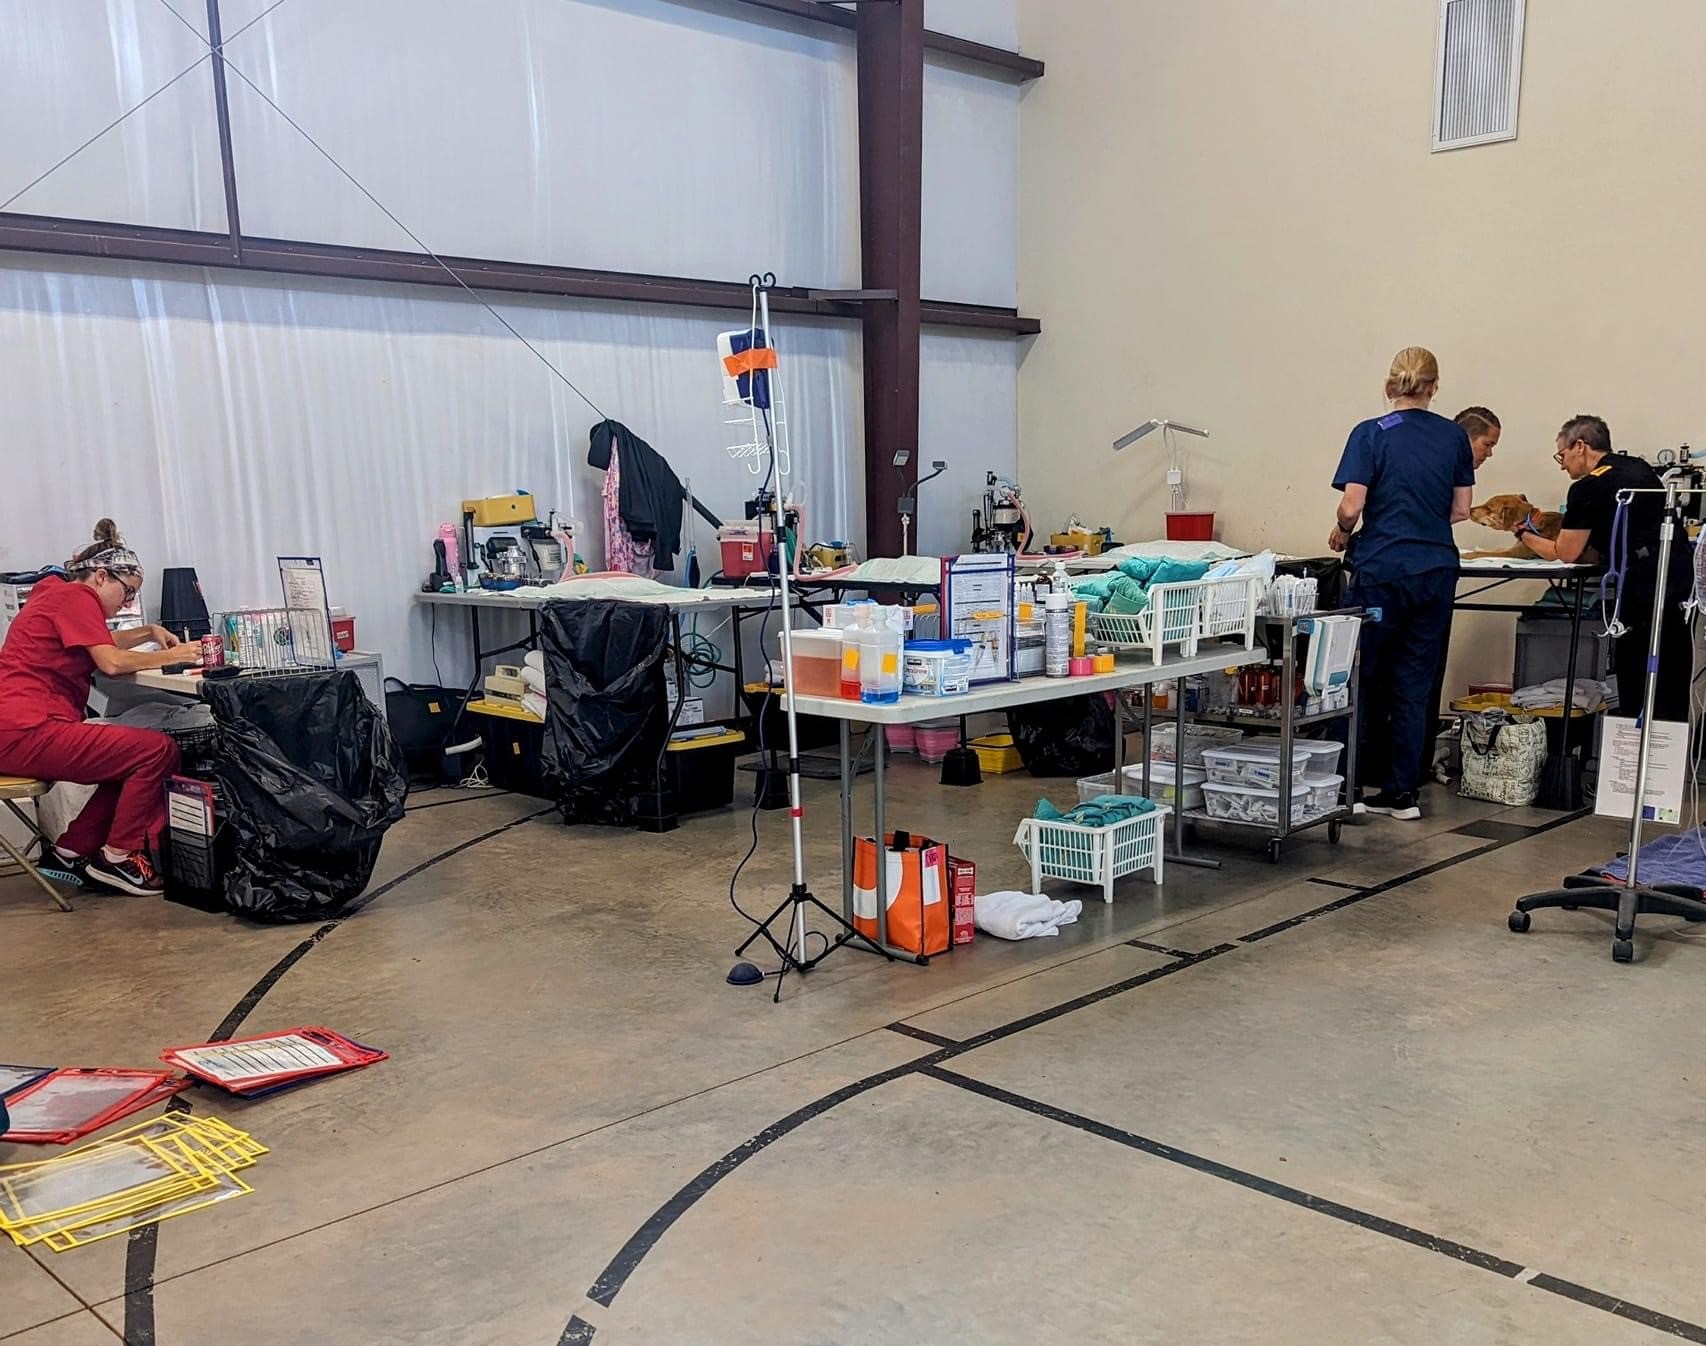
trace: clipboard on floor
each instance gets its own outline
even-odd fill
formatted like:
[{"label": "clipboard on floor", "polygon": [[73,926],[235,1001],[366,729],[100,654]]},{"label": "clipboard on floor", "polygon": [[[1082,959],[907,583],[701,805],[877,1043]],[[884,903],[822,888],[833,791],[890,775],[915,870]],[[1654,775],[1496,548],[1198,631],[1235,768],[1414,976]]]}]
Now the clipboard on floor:
[{"label": "clipboard on floor", "polygon": [[331,1075],[365,1067],[388,1056],[387,1052],[361,1044],[324,1026],[302,1026],[267,1035],[169,1048],[161,1053],[161,1060],[204,1082],[239,1096],[252,1098]]}]

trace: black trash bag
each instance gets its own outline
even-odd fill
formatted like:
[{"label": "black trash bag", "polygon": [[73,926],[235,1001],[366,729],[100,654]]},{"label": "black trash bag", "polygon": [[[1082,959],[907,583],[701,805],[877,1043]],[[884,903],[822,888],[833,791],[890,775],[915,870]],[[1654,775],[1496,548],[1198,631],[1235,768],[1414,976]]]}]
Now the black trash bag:
[{"label": "black trash bag", "polygon": [[548,705],[542,756],[543,773],[567,822],[626,826],[635,823],[634,795],[658,789],[659,767],[670,729],[664,663],[669,625],[669,611],[660,605],[599,600],[550,601],[540,612],[539,646],[544,658]]},{"label": "black trash bag", "polygon": [[214,753],[214,774],[224,787],[237,833],[236,862],[225,878],[226,905],[233,913],[263,922],[313,921],[335,916],[367,887],[386,830],[403,816],[408,788],[403,755],[352,671],[236,679],[208,684],[202,690],[221,729]]},{"label": "black trash bag", "polygon": [[1019,755],[1030,775],[1041,777],[1082,776],[1110,770],[1114,744],[1114,710],[1106,694],[1089,694],[1016,707],[1007,711],[1007,722]]}]

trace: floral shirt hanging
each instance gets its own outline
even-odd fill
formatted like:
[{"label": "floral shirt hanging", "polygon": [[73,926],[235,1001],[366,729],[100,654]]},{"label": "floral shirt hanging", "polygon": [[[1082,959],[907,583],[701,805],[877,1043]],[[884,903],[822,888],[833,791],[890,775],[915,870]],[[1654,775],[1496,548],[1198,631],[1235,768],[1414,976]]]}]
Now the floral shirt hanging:
[{"label": "floral shirt hanging", "polygon": [[654,574],[652,541],[638,542],[629,534],[620,516],[620,461],[616,447],[612,443],[609,463],[602,490],[605,545],[607,570],[624,572],[648,578]]}]

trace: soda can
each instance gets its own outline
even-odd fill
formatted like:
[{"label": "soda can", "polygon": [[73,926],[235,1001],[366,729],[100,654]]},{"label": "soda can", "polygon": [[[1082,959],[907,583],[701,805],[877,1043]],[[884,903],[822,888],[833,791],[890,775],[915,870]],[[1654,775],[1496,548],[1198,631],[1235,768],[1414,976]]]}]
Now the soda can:
[{"label": "soda can", "polygon": [[219,635],[209,634],[200,638],[200,662],[203,669],[222,668],[225,664],[224,640]]}]

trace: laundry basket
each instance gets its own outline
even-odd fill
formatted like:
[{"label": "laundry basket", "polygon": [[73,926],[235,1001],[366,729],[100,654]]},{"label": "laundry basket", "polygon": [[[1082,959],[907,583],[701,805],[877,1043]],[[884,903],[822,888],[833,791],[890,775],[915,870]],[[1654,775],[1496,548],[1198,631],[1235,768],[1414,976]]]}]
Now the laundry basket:
[{"label": "laundry basket", "polygon": [[1173,810],[1161,805],[1152,811],[1102,827],[1091,827],[1068,822],[1028,818],[1021,820],[1013,842],[1032,864],[1032,892],[1040,892],[1043,878],[1052,878],[1101,887],[1105,902],[1112,903],[1115,880],[1147,868],[1158,886],[1163,882],[1164,821]]},{"label": "laundry basket", "polygon": [[1155,584],[1147,590],[1149,605],[1138,614],[1099,613],[1088,617],[1088,631],[1097,643],[1124,649],[1148,650],[1154,663],[1161,663],[1165,648],[1177,645],[1185,658],[1196,655],[1200,640],[1242,635],[1247,648],[1254,648],[1255,619],[1264,582],[1259,576],[1235,576],[1213,580],[1200,580]]}]

